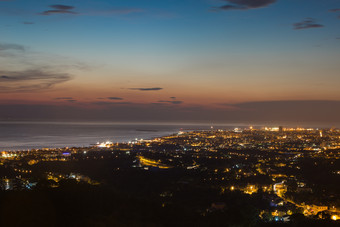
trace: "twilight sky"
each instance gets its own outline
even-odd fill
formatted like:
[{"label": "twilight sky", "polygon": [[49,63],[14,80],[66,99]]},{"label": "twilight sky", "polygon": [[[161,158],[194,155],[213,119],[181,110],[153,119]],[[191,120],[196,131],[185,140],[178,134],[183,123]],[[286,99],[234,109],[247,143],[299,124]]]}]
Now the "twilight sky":
[{"label": "twilight sky", "polygon": [[55,120],[134,121],[204,122],[211,123],[224,122],[269,123],[314,123],[340,126],[340,0],[141,0],[0,0],[0,120]]}]

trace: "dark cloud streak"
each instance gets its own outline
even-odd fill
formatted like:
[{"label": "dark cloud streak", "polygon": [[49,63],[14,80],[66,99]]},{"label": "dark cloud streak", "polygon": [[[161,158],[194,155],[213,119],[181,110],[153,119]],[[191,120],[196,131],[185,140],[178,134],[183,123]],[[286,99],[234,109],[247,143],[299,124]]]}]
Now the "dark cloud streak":
[{"label": "dark cloud streak", "polygon": [[50,5],[50,7],[55,9],[58,10],[71,10],[75,8],[74,6],[62,5]]},{"label": "dark cloud streak", "polygon": [[58,97],[54,99],[58,100],[73,100],[73,98],[71,97]]},{"label": "dark cloud streak", "polygon": [[107,106],[118,105],[130,105],[134,103],[128,102],[112,102],[102,101],[98,101],[96,102],[92,102],[91,104],[103,106]]},{"label": "dark cloud streak", "polygon": [[135,13],[144,12],[144,10],[139,8],[128,8],[114,9],[96,10],[94,9],[87,12],[77,13],[79,12],[72,11],[76,8],[74,6],[64,5],[51,5],[49,6],[51,9],[39,13],[40,15],[44,15],[46,16],[56,14],[72,14],[77,15],[96,16],[100,16],[121,15],[125,15]]},{"label": "dark cloud streak", "polygon": [[163,89],[164,88],[157,87],[154,87],[150,88],[128,88],[131,90],[146,91],[158,91]]},{"label": "dark cloud streak", "polygon": [[170,100],[172,101],[166,100],[161,100],[157,102],[164,103],[168,103],[178,105],[178,104],[182,104],[183,102],[184,101],[174,100]]},{"label": "dark cloud streak", "polygon": [[313,28],[320,28],[325,26],[320,24],[319,24],[315,22],[315,19],[311,18],[306,18],[304,21],[296,23],[293,24],[294,30],[308,29]]},{"label": "dark cloud streak", "polygon": [[218,11],[223,10],[247,10],[261,8],[268,6],[276,2],[278,0],[223,0],[228,3],[228,4],[220,6],[221,7],[214,7],[213,9]]},{"label": "dark cloud streak", "polygon": [[123,100],[123,98],[119,97],[107,97],[107,99],[112,100]]},{"label": "dark cloud streak", "polygon": [[100,10],[94,10],[86,13],[86,12],[82,15],[96,16],[117,15],[125,15],[135,13],[145,12],[144,11],[143,9],[135,8],[126,8],[124,9],[118,9]]},{"label": "dark cloud streak", "polygon": [[22,22],[22,24],[29,25],[36,24],[33,22],[26,21]]},{"label": "dark cloud streak", "polygon": [[63,5],[51,5],[48,7],[52,8],[52,9],[44,11],[41,13],[40,14],[40,15],[44,15],[61,14],[76,14],[78,13],[70,10],[72,10],[76,7],[73,6]]}]

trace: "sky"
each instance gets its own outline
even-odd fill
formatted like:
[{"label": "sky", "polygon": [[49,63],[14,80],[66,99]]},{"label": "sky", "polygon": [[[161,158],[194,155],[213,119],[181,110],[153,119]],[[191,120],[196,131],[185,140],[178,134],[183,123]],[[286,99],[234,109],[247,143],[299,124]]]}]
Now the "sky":
[{"label": "sky", "polygon": [[0,120],[110,121],[115,122],[190,122],[223,123],[242,122],[252,124],[260,123],[285,124],[322,124],[340,127],[340,0],[146,0],[0,0]]}]

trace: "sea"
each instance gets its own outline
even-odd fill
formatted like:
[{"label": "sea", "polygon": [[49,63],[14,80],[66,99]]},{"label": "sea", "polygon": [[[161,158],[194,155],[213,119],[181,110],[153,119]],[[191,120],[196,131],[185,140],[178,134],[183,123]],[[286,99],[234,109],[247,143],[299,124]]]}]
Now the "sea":
[{"label": "sea", "polygon": [[[15,151],[46,148],[81,147],[86,147],[94,145],[98,143],[109,141],[114,142],[128,142],[138,139],[150,139],[178,133],[180,131],[203,130],[210,130],[212,125],[204,124],[165,124],[129,123],[114,123],[72,122],[0,122],[0,151]],[[221,125],[213,127],[220,129],[231,129],[235,127],[234,125]]]}]

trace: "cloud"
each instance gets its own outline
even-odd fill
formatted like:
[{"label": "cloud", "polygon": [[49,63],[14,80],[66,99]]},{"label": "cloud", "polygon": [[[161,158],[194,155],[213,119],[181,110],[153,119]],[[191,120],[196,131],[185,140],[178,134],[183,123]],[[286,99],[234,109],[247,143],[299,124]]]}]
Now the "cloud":
[{"label": "cloud", "polygon": [[26,21],[22,22],[22,24],[29,25],[36,24],[33,22]]},{"label": "cloud", "polygon": [[119,97],[110,97],[102,98],[104,97],[99,97],[96,99],[103,100],[123,100],[123,98]]},{"label": "cloud", "polygon": [[119,97],[107,97],[107,99],[112,100],[123,100],[123,98]]},{"label": "cloud", "polygon": [[61,100],[72,103],[77,102],[77,100],[71,97],[58,97],[54,99],[57,100]]},{"label": "cloud", "polygon": [[184,105],[168,105],[165,103],[154,104],[140,103],[128,103],[102,102],[95,105],[92,103],[87,103],[90,105],[70,105],[67,103],[61,103],[57,105],[50,104],[29,104],[25,101],[14,103],[10,101],[6,103],[0,101],[0,120],[10,119],[13,120],[44,120],[49,121],[56,120],[79,121],[92,121],[139,122],[161,122],[206,123],[226,123],[233,126],[252,125],[256,124],[270,126],[276,126],[280,125],[285,126],[291,125],[293,127],[306,125],[306,127],[329,127],[333,126],[340,127],[340,122],[339,118],[340,110],[340,101],[314,100],[302,100],[298,101],[265,101],[241,103],[236,104],[226,103],[225,105],[232,105],[238,108],[233,109],[217,107],[211,107]]},{"label": "cloud", "polygon": [[40,14],[40,15],[44,15],[61,14],[76,14],[78,13],[70,10],[72,10],[76,7],[73,6],[63,5],[51,5],[48,7],[52,8],[52,9],[44,11],[41,13]]},{"label": "cloud", "polygon": [[91,16],[120,15],[124,15],[141,12],[144,12],[144,10],[139,8],[127,8],[107,9],[101,10],[91,9],[91,10],[80,13],[73,11],[75,8],[74,6],[64,5],[51,5],[48,7],[52,8],[41,13],[38,14],[43,15],[62,14],[73,14]]},{"label": "cloud", "polygon": [[74,78],[69,74],[64,72],[69,69],[84,70],[80,63],[74,63],[73,59],[36,52],[32,52],[30,49],[22,45],[10,43],[0,43],[0,59],[1,63],[0,70],[0,93],[27,92],[34,92],[52,88],[54,85],[66,82]]},{"label": "cloud", "polygon": [[54,99],[58,100],[73,100],[73,98],[71,97],[58,97]]},{"label": "cloud", "polygon": [[336,12],[340,11],[340,8],[335,8],[337,9],[330,9],[329,12]]},{"label": "cloud", "polygon": [[[7,59],[8,60],[13,58],[22,56],[25,51],[26,50],[24,46],[16,44],[4,43],[0,43],[0,57],[3,57]],[[4,67],[3,63],[2,66],[3,67]]]},{"label": "cloud", "polygon": [[58,10],[71,10],[75,8],[74,6],[62,5],[50,5],[50,7],[55,9]]},{"label": "cloud", "polygon": [[314,28],[319,28],[324,27],[324,25],[318,24],[314,21],[316,20],[312,18],[306,18],[304,21],[293,24],[295,30],[305,29]]},{"label": "cloud", "polygon": [[127,105],[132,104],[134,103],[128,102],[111,102],[103,101],[99,101],[97,102],[92,102],[91,104],[103,106],[119,105]]},{"label": "cloud", "polygon": [[15,44],[10,44],[0,43],[0,51],[11,50],[25,51],[25,47],[21,45]]},{"label": "cloud", "polygon": [[85,15],[95,16],[100,15],[125,15],[135,13],[144,12],[144,10],[139,8],[125,8],[121,9],[117,9],[101,10],[93,10],[89,12],[82,14]]},{"label": "cloud", "polygon": [[90,121],[142,122],[159,122],[210,123],[227,123],[234,126],[261,124],[268,126],[281,125],[285,126],[292,125],[293,127],[306,125],[309,127],[313,127],[321,125],[335,126],[340,126],[339,116],[340,112],[340,101],[308,101],[304,100],[298,101],[274,101],[252,102],[233,104],[227,103],[239,107],[231,110],[227,108],[217,108],[198,106],[174,105],[146,103],[133,103],[119,104],[110,102],[85,105],[81,103],[77,105],[69,105],[68,103],[50,104],[28,104],[27,101],[18,102],[13,103],[13,101],[5,102],[0,102],[0,120],[4,119],[19,120],[49,120]]},{"label": "cloud", "polygon": [[157,102],[159,103],[152,103],[155,104],[159,104],[166,103],[178,105],[178,104],[182,104],[183,102],[184,101],[176,100],[178,98],[174,97],[170,97],[171,100],[161,100]]},{"label": "cloud", "polygon": [[148,91],[158,91],[163,89],[164,88],[157,87],[153,87],[151,88],[128,88],[131,90]]},{"label": "cloud", "polygon": [[168,103],[177,105],[178,104],[182,104],[183,102],[184,101],[174,100],[170,100],[172,101],[166,100],[161,100],[157,102],[162,103]]},{"label": "cloud", "polygon": [[132,13],[143,12],[144,10],[137,8],[127,8],[125,9],[114,9],[106,11],[101,12],[103,13],[112,14],[128,14]]},{"label": "cloud", "polygon": [[228,3],[228,4],[220,6],[221,7],[214,7],[214,10],[247,10],[251,9],[262,8],[270,5],[276,2],[278,0],[223,0]]},{"label": "cloud", "polygon": [[54,87],[54,85],[66,82],[72,79],[71,75],[60,73],[56,73],[45,71],[38,69],[34,70],[18,71],[0,71],[0,93],[7,93],[11,92],[15,93],[24,92],[34,92],[47,89]]}]

